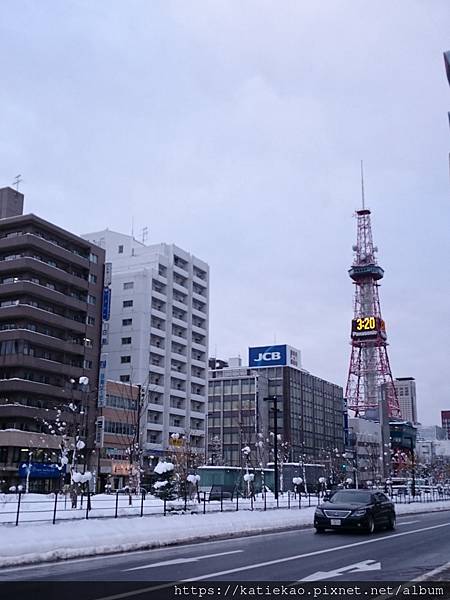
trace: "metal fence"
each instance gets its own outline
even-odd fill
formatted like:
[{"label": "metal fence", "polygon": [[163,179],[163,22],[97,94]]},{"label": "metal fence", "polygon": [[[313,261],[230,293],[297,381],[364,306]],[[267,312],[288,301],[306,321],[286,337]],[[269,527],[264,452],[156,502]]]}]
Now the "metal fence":
[{"label": "metal fence", "polygon": [[17,494],[6,496],[7,501],[0,503],[0,524],[17,526],[22,523],[45,522],[55,523],[67,520],[129,517],[138,516],[166,516],[172,514],[204,514],[212,512],[261,511],[280,509],[298,509],[318,505],[322,499],[316,495],[308,494],[296,494],[292,492],[280,493],[278,500],[274,499],[272,494],[263,493],[247,498],[240,496],[230,497],[222,492],[213,500],[209,500],[209,493],[201,492],[193,498],[187,497],[170,500],[161,500],[145,493],[129,495],[117,492],[108,496],[82,495],[78,496],[76,508],[72,506],[70,496],[59,492],[52,493],[37,499],[33,493],[29,500],[23,491]]},{"label": "metal fence", "polygon": [[[144,492],[139,495],[130,495],[117,492],[110,495],[78,495],[76,507],[73,507],[70,496],[58,491],[39,498],[34,494],[28,495],[23,492],[13,495],[4,495],[0,503],[0,524],[16,526],[22,523],[45,522],[55,523],[70,520],[154,516],[165,516],[173,514],[204,514],[214,512],[233,512],[241,510],[254,511],[263,511],[277,509],[299,509],[319,505],[324,499],[323,493],[311,494],[289,492],[281,493],[276,501],[272,495],[265,492],[246,498],[238,495],[233,498],[222,492],[210,500],[208,492],[200,492],[193,498],[188,496],[174,500],[160,500]],[[419,492],[414,495],[407,493],[388,495],[395,504],[431,503],[450,499],[450,492],[433,490],[429,492]]]},{"label": "metal fence", "polygon": [[417,491],[414,495],[409,491],[402,493],[387,494],[394,503],[399,504],[407,504],[420,502],[421,503],[429,503],[447,500],[450,500],[450,490],[431,490],[427,492],[423,491]]}]

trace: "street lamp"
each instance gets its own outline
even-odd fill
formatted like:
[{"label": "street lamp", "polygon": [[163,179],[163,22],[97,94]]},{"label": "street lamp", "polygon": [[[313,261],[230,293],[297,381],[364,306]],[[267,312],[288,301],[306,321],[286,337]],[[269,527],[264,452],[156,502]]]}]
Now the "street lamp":
[{"label": "street lamp", "polygon": [[270,396],[263,399],[266,401],[272,402],[274,406],[270,409],[273,411],[274,417],[273,438],[274,436],[274,494],[275,500],[278,500],[279,479],[278,468],[278,411],[277,407],[278,397],[276,396]]}]

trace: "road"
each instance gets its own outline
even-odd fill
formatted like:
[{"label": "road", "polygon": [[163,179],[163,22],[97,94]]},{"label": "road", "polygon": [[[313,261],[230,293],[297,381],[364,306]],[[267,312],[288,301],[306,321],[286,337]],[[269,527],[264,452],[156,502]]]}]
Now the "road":
[{"label": "road", "polygon": [[[35,566],[0,569],[0,582],[13,581],[47,581],[134,582],[133,589],[149,587],[139,582],[252,581],[278,582],[319,581],[410,581],[440,567],[450,559],[450,511],[399,517],[395,532],[378,532],[370,536],[362,534],[330,532],[320,535],[315,534],[313,528],[170,547],[159,549],[43,564]],[[101,587],[93,588],[97,590],[92,598],[106,598]]]}]

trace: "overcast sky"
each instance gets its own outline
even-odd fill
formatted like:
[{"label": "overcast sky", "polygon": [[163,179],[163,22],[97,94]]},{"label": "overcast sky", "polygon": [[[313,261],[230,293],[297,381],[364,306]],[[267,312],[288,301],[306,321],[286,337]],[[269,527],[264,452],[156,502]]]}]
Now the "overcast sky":
[{"label": "overcast sky", "polygon": [[131,234],[132,217],[136,236],[148,225],[150,242],[173,242],[210,263],[211,272],[211,353],[225,358],[239,354],[246,360],[248,346],[285,342],[302,350],[304,368],[345,387],[350,353],[349,338],[354,289],[347,274],[356,237],[354,210],[360,206],[359,160],[365,159],[366,204],[372,209],[374,239],[385,274],[379,294],[387,327],[393,377],[416,377],[419,417],[424,424],[440,423],[439,410],[450,407],[449,168],[448,164],[450,91],[445,75],[442,52],[450,47],[450,5],[448,0],[383,0],[369,3],[356,0],[198,0],[115,0],[3,0],[0,9],[0,185],[8,185],[21,172],[27,212],[33,212],[76,233],[110,228]]}]

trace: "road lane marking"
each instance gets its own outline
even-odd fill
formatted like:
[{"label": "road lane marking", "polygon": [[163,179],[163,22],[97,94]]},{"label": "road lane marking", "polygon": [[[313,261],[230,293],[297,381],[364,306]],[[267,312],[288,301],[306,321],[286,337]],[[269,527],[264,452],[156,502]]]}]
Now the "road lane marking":
[{"label": "road lane marking", "polygon": [[128,592],[95,598],[95,600],[119,600],[140,595],[149,592],[172,587],[177,584],[199,581],[228,574],[244,571],[286,562],[290,562],[302,558],[319,555],[340,550],[364,545],[386,540],[405,536],[446,527],[450,527],[450,523],[446,523],[404,532],[387,535],[363,541],[325,549],[302,554],[244,566],[213,573],[204,574],[199,576],[163,584],[156,586],[150,586]]},{"label": "road lane marking", "polygon": [[249,538],[258,538],[278,536],[290,534],[299,534],[310,533],[313,528],[312,525],[305,526],[301,524],[297,527],[286,527],[286,529],[281,531],[269,531],[265,533],[251,532],[244,535],[237,537],[236,536],[225,538],[186,543],[182,541],[175,544],[169,544],[152,547],[140,550],[133,550],[123,551],[117,550],[106,554],[88,556],[83,558],[75,558],[61,559],[34,564],[25,564],[21,566],[11,567],[0,567],[0,574],[34,569],[63,567],[72,564],[94,561],[104,561],[110,559],[122,559],[127,556],[131,557],[147,553],[177,551],[181,549],[213,544],[221,544],[238,543]]},{"label": "road lane marking", "polygon": [[[259,538],[277,536],[291,534],[300,534],[309,533],[313,529],[312,525],[305,527],[301,523],[298,528],[291,528],[281,531],[277,531],[262,533],[249,533],[242,536],[188,543],[170,544],[140,550],[116,551],[99,555],[94,555],[81,558],[58,559],[57,561],[47,561],[36,564],[25,564],[21,566],[11,567],[0,567],[0,574],[27,570],[64,567],[71,564],[95,561],[101,561],[119,559],[123,559],[124,556],[135,556],[140,554],[164,551],[176,550],[179,548],[186,548],[205,545],[237,542],[250,538]],[[416,513],[423,517],[432,516],[448,511],[445,509],[423,513]],[[398,524],[404,524],[399,521],[402,518],[407,518],[407,515],[398,515]]]},{"label": "road lane marking", "polygon": [[405,525],[412,524],[420,522],[420,520],[414,520],[412,521],[400,522],[398,523],[399,527],[401,525]]},{"label": "road lane marking", "polygon": [[381,563],[371,559],[363,561],[335,569],[327,572],[321,571],[316,572],[311,575],[297,581],[296,583],[329,579],[333,577],[339,576],[345,573],[356,573],[370,571],[381,570]]},{"label": "road lane marking", "polygon": [[157,567],[188,563],[192,562],[196,562],[203,559],[213,558],[214,557],[227,555],[241,553],[244,551],[242,550],[235,550],[219,553],[193,557],[179,558],[172,559],[151,564],[125,569],[121,572],[128,572]]},{"label": "road lane marking", "polygon": [[428,580],[450,568],[450,562],[447,562],[439,567],[427,572],[420,576],[410,581],[414,582],[417,582],[424,581]]}]

